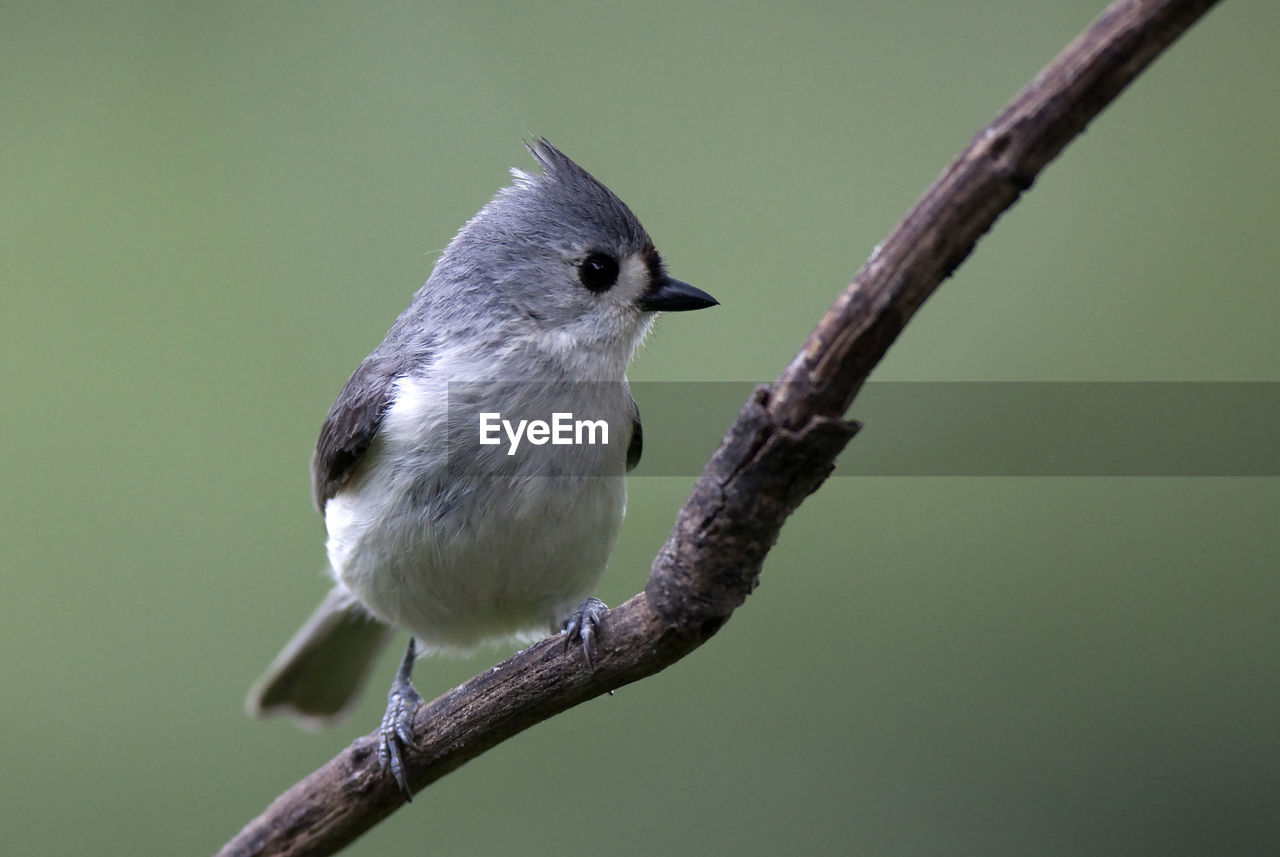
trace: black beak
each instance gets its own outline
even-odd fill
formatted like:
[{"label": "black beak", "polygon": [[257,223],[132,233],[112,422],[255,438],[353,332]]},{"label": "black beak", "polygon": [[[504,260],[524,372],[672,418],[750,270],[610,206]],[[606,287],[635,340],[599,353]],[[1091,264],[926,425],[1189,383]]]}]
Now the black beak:
[{"label": "black beak", "polygon": [[641,310],[650,312],[665,311],[684,311],[701,309],[718,305],[718,301],[707,293],[691,285],[669,277],[663,276],[652,283],[649,288],[635,301]]}]

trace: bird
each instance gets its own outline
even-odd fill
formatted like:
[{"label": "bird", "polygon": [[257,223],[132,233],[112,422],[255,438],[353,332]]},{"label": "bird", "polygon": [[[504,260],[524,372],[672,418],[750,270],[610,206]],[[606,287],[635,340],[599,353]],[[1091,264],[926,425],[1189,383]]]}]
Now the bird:
[{"label": "bird", "polygon": [[412,718],[424,701],[412,684],[413,662],[423,653],[467,652],[486,642],[533,641],[550,631],[578,643],[589,668],[606,605],[591,595],[612,552],[626,508],[626,474],[638,464],[644,444],[640,415],[626,378],[627,367],[659,312],[699,310],[719,304],[710,294],[670,276],[647,231],[619,197],[543,137],[524,144],[539,170],[511,169],[512,180],[460,229],[382,342],[357,366],[325,417],[312,460],[313,499],[326,527],[326,552],[334,586],[251,689],[246,706],[253,716],[288,714],[307,728],[331,724],[348,712],[394,628],[411,633],[379,727],[378,763],[411,800],[402,754],[415,744]]}]

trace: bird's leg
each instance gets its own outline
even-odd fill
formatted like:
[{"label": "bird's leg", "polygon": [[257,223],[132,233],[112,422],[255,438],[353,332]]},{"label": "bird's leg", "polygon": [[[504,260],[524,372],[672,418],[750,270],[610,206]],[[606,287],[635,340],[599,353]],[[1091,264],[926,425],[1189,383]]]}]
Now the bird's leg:
[{"label": "bird's leg", "polygon": [[415,656],[415,640],[411,636],[406,651],[388,695],[388,705],[379,729],[381,738],[378,753],[379,768],[385,771],[389,768],[407,803],[412,798],[404,770],[401,752],[406,748],[416,747],[413,735],[414,716],[418,708],[423,704],[423,700],[411,683],[411,674]]},{"label": "bird's leg", "polygon": [[563,625],[565,636],[565,651],[574,640],[580,640],[588,669],[594,669],[593,656],[594,639],[598,636],[602,618],[608,609],[605,603],[595,597],[588,597],[571,613]]}]

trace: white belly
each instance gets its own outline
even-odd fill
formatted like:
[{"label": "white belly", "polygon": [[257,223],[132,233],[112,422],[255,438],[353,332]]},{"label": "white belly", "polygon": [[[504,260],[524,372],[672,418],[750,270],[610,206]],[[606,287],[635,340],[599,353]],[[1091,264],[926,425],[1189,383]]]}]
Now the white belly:
[{"label": "white belly", "polygon": [[[427,648],[461,651],[489,640],[516,637],[535,640],[564,618],[595,586],[613,549],[625,507],[626,492],[621,459],[604,470],[609,476],[523,476],[508,478],[449,474],[443,454],[433,459],[422,453],[426,420],[417,424],[411,439],[390,419],[391,431],[385,431],[365,455],[373,463],[325,505],[329,560],[335,576],[379,618],[410,630]],[[417,442],[416,453],[407,456],[408,441]]]},{"label": "white belly", "polygon": [[[594,477],[575,481],[577,485],[509,487],[465,519],[433,521],[412,512],[412,507],[371,504],[358,493],[335,497],[326,508],[330,561],[336,576],[377,616],[412,631],[428,648],[466,649],[491,639],[546,634],[553,623],[560,621],[595,587],[614,544],[626,501],[623,478]],[[544,477],[539,481],[569,483],[568,479]]]}]

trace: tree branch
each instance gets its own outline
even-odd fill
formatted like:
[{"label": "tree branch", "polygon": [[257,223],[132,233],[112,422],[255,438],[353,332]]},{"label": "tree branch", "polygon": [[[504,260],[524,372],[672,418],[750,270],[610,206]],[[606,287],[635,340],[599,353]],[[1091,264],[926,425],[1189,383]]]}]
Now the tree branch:
[{"label": "tree branch", "polygon": [[[419,744],[405,759],[408,780],[415,792],[511,736],[578,703],[661,670],[709,639],[755,587],[763,560],[789,514],[822,483],[857,426],[841,419],[857,391],[921,304],[968,255],[980,238],[1028,187],[1044,167],[1162,51],[1215,4],[1216,0],[1117,0],[1024,89],[951,164],[867,262],[828,312],[775,384],[759,388],[742,409],[681,509],[670,537],[654,561],[645,591],[608,613],[594,671],[588,671],[576,650],[566,654],[558,637],[541,642],[419,709],[414,725]],[[284,793],[222,849],[220,855],[329,855],[347,844],[403,804],[395,782],[377,769],[376,734],[369,734]]]}]

